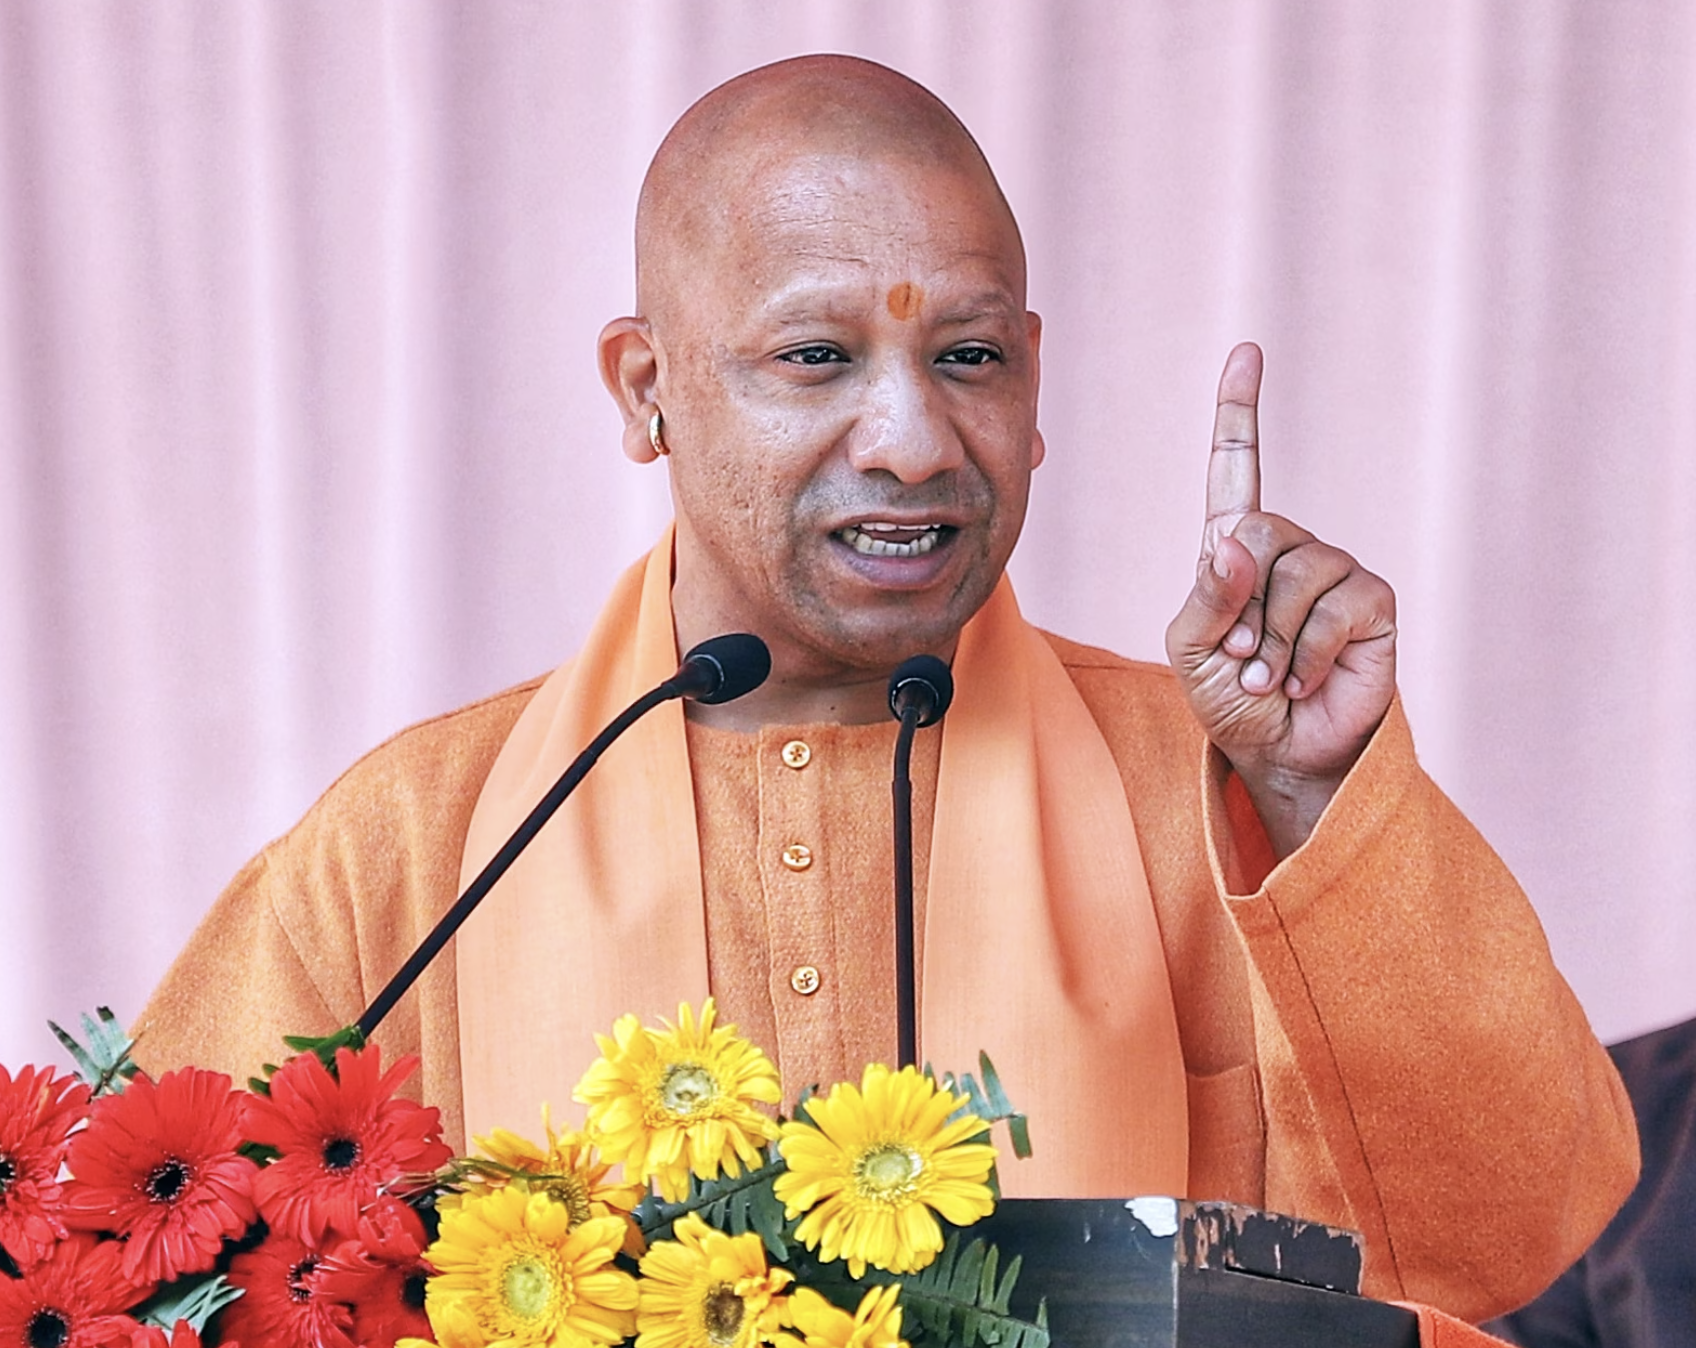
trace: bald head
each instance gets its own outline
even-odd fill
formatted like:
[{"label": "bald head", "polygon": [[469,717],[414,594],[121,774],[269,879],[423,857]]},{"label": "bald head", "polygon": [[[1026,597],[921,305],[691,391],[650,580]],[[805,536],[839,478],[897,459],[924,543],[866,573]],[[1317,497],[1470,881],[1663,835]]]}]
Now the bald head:
[{"label": "bald head", "polygon": [[952,173],[977,181],[984,209],[1001,217],[1022,274],[1023,255],[1016,224],[984,155],[964,125],[934,94],[906,76],[874,62],[842,55],[810,55],[782,61],[747,72],[710,91],[684,113],[657,150],[640,193],[636,224],[637,298],[639,313],[663,323],[679,293],[687,291],[750,201],[760,198],[762,185],[796,164],[827,165],[832,159],[909,164],[929,175]]}]

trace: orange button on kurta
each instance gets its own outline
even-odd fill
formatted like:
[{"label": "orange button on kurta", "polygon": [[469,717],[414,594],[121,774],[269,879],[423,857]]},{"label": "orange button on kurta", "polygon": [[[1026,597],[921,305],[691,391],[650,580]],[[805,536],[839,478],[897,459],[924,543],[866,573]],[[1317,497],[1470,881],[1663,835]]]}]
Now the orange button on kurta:
[{"label": "orange button on kurta", "polygon": [[801,965],[792,972],[790,979],[791,986],[795,992],[803,996],[809,996],[818,991],[821,983],[821,976],[818,969],[811,965]]}]

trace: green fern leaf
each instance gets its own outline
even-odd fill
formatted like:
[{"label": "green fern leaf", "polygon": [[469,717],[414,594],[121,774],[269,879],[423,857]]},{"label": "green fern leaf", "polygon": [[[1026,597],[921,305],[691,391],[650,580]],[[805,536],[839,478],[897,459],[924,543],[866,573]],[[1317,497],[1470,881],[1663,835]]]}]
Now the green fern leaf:
[{"label": "green fern leaf", "polygon": [[[332,1075],[336,1074],[335,1057],[338,1048],[347,1047],[357,1050],[365,1046],[366,1038],[357,1025],[346,1025],[327,1036],[282,1036],[285,1046],[292,1050],[292,1057],[311,1051]],[[279,1064],[265,1063],[261,1065],[261,1076],[248,1078],[247,1086],[252,1094],[270,1096],[270,1080],[280,1069]]]},{"label": "green fern leaf", "polygon": [[781,1263],[788,1259],[790,1251],[789,1227],[784,1206],[776,1197],[774,1189],[767,1184],[749,1190],[750,1208],[749,1217],[752,1227],[759,1234],[771,1258]]},{"label": "green fern leaf", "polygon": [[777,1175],[787,1168],[775,1150],[761,1167],[745,1170],[735,1178],[724,1176],[704,1182],[691,1175],[688,1192],[683,1199],[672,1204],[651,1196],[638,1205],[634,1215],[643,1234],[649,1241],[671,1239],[675,1222],[690,1213],[697,1213],[709,1226],[736,1236],[752,1231],[760,1235],[770,1255],[779,1261],[787,1258],[790,1235],[772,1186]]},{"label": "green fern leaf", "polygon": [[358,1050],[365,1046],[365,1037],[357,1025],[347,1025],[326,1036],[299,1036],[283,1035],[283,1043],[297,1055],[308,1052],[315,1054],[323,1065],[334,1074],[336,1054],[340,1048],[346,1047]]},{"label": "green fern leaf", "polygon": [[1006,1120],[1016,1156],[1023,1160],[1031,1155],[1027,1117],[1015,1109],[1005,1091],[992,1062],[986,1053],[980,1051],[979,1062],[987,1103],[994,1119]]},{"label": "green fern leaf", "polygon": [[86,1046],[54,1022],[48,1021],[49,1027],[77,1065],[78,1074],[92,1089],[94,1094],[121,1093],[125,1085],[139,1070],[130,1055],[136,1042],[125,1033],[110,1007],[99,1007],[93,1017],[85,1013],[80,1018]]},{"label": "green fern leaf", "polygon": [[179,1320],[187,1321],[197,1334],[203,1331],[212,1314],[243,1296],[243,1290],[228,1283],[222,1274],[207,1277],[189,1277],[167,1284],[132,1313],[142,1323],[158,1326],[169,1334]]},{"label": "green fern leaf", "polygon": [[979,1063],[984,1079],[982,1088],[970,1073],[957,1076],[948,1073],[939,1080],[944,1088],[967,1097],[967,1104],[952,1117],[967,1113],[974,1114],[992,1126],[998,1122],[1006,1122],[1015,1155],[1022,1159],[1032,1155],[1027,1119],[1013,1107],[987,1054],[980,1052]]},{"label": "green fern leaf", "polygon": [[956,1230],[949,1235],[937,1260],[918,1274],[897,1280],[886,1275],[868,1275],[867,1281],[900,1281],[902,1305],[927,1338],[962,1348],[1049,1348],[1045,1306],[1040,1306],[1035,1320],[1025,1320],[1011,1314],[1009,1307],[1021,1262],[1017,1257],[1009,1261],[1005,1274],[999,1272],[999,1250],[979,1238],[962,1245],[962,1233]]}]

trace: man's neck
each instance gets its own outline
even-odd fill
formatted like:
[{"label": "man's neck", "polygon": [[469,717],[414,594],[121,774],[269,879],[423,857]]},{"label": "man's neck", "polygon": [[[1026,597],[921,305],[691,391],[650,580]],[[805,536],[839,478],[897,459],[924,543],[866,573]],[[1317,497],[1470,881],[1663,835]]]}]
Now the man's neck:
[{"label": "man's neck", "polygon": [[784,677],[776,671],[763,687],[735,701],[714,706],[694,702],[686,703],[686,714],[691,721],[718,729],[752,732],[770,725],[839,724],[868,724],[890,719],[887,673],[855,673],[828,680],[800,680]]},{"label": "man's neck", "polygon": [[[671,597],[674,628],[680,652],[718,633],[742,630],[754,632],[767,641],[773,665],[768,679],[750,694],[717,706],[688,702],[685,713],[694,724],[749,733],[770,725],[871,724],[892,718],[888,697],[889,678],[900,661],[923,650],[917,646],[888,656],[888,665],[864,666],[839,653],[816,649],[794,633],[771,630],[777,624],[762,624],[739,603],[708,590],[704,593],[690,587],[685,576],[675,575]],[[925,652],[950,662],[958,642],[957,631],[948,638],[943,648]]]}]

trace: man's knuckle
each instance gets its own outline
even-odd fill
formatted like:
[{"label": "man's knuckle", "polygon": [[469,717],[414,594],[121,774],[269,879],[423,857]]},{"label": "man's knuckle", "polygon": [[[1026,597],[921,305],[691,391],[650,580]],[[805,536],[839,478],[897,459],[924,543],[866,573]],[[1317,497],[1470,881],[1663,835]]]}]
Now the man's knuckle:
[{"label": "man's knuckle", "polygon": [[1277,625],[1268,624],[1263,631],[1258,654],[1273,663],[1281,662],[1293,648],[1294,638]]},{"label": "man's knuckle", "polygon": [[1276,517],[1259,512],[1247,512],[1242,516],[1233,532],[1233,536],[1253,553],[1259,556],[1271,550],[1276,542]]},{"label": "man's knuckle", "polygon": [[1387,581],[1373,573],[1364,571],[1360,573],[1367,583],[1367,593],[1371,608],[1382,616],[1393,626],[1396,620],[1397,599],[1394,589]]}]

